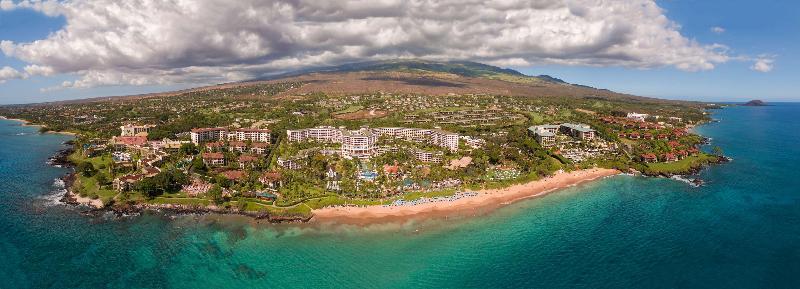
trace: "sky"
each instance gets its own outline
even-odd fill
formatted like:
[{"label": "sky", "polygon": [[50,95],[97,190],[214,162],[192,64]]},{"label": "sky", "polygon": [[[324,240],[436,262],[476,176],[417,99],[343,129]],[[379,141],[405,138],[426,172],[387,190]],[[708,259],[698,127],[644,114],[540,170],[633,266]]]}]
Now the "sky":
[{"label": "sky", "polygon": [[245,0],[163,1],[69,0],[0,0],[0,105],[165,91],[249,79],[303,68],[382,59],[470,60],[515,69],[530,75],[547,74],[569,82],[643,96],[706,101],[744,101],[757,98],[769,101],[800,101],[800,16],[800,1],[686,0],[537,0],[434,0],[416,1],[394,0]]}]

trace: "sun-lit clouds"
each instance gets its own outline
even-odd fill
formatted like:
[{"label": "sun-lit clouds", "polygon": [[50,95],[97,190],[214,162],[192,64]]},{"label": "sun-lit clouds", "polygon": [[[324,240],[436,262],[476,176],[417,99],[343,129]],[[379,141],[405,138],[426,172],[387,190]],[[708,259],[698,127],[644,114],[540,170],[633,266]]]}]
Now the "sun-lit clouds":
[{"label": "sun-lit clouds", "polygon": [[679,26],[667,18],[663,10],[652,0],[609,1],[595,0],[494,0],[488,1],[466,0],[415,1],[393,0],[284,0],[262,1],[257,0],[155,1],[74,0],[61,3],[52,1],[32,1],[14,2],[0,0],[4,10],[25,8],[65,17],[66,26],[44,39],[27,43],[0,42],[0,49],[5,55],[19,59],[29,64],[24,73],[31,75],[76,74],[79,79],[63,83],[65,87],[83,88],[113,85],[153,85],[179,83],[212,83],[241,80],[308,66],[330,65],[356,61],[402,58],[417,58],[441,60],[471,60],[501,65],[522,66],[549,64],[592,66],[617,66],[637,68],[672,67],[688,71],[709,70],[732,59],[723,45],[699,43],[682,35]]},{"label": "sun-lit clouds", "polygon": [[19,72],[19,71],[11,67],[6,66],[0,68],[0,83],[3,83],[11,79],[16,79],[23,78],[24,74]]},{"label": "sun-lit clouds", "polygon": [[773,58],[765,57],[761,57],[756,59],[754,63],[751,67],[752,70],[760,72],[765,72],[763,73],[770,72],[773,68],[774,64],[774,60]]},{"label": "sun-lit clouds", "polygon": [[726,30],[724,28],[717,26],[715,26],[710,28],[710,31],[716,34],[721,34],[725,32]]}]

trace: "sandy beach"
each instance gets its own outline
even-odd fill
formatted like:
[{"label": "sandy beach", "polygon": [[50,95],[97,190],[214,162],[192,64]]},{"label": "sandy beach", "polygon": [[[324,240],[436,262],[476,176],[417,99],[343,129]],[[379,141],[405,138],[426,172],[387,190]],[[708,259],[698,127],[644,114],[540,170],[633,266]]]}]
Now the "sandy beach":
[{"label": "sandy beach", "polygon": [[366,223],[381,222],[418,217],[475,214],[485,212],[525,199],[543,196],[554,191],[597,179],[618,174],[618,170],[597,168],[556,174],[547,178],[502,189],[485,190],[479,191],[477,196],[469,197],[447,202],[437,202],[408,206],[378,206],[356,207],[332,207],[314,210],[314,221],[323,222]]},{"label": "sandy beach", "polygon": [[102,208],[103,204],[101,200],[99,199],[93,199],[86,197],[81,197],[80,195],[72,193],[73,192],[67,192],[67,197],[71,199],[72,199],[79,204],[84,205],[90,206],[96,208]]}]

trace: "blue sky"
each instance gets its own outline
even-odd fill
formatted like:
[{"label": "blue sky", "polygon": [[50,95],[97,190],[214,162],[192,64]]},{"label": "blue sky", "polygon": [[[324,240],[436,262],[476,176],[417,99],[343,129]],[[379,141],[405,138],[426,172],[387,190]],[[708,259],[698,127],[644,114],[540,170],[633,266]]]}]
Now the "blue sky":
[{"label": "blue sky", "polygon": [[[658,51],[643,52],[645,56],[631,64],[620,59],[638,58],[641,53],[607,60],[607,51],[591,52],[587,55],[561,54],[534,51],[537,47],[513,53],[514,57],[498,54],[486,59],[475,59],[486,55],[467,56],[468,59],[510,66],[530,75],[548,74],[570,82],[639,95],[676,99],[719,101],[742,101],[756,98],[771,101],[800,101],[800,85],[797,77],[800,73],[800,16],[800,1],[698,1],[674,0],[656,2],[668,19],[680,26],[677,30],[681,36],[702,46],[721,44],[729,48],[723,53],[730,60],[713,62],[713,69],[685,69],[680,63],[695,65],[694,54],[679,55],[680,61],[647,59],[661,57]],[[211,43],[206,51],[195,47],[184,48],[177,43],[175,53],[148,55],[149,50],[126,52],[125,57],[135,55],[128,61],[116,61],[123,58],[108,54],[137,44],[123,42],[102,56],[95,57],[84,50],[71,51],[75,45],[121,33],[136,23],[148,22],[132,20],[118,30],[103,29],[105,34],[95,34],[76,28],[71,32],[73,39],[55,41],[59,46],[35,47],[12,56],[0,52],[0,68],[11,67],[21,76],[8,78],[0,86],[0,104],[24,103],[172,90],[206,84],[245,79],[261,73],[299,68],[306,64],[314,65],[358,60],[351,52],[336,48],[302,47],[292,43],[291,49],[298,50],[306,49],[302,56],[323,51],[320,55],[335,55],[329,58],[297,56],[278,49],[290,45],[263,47],[247,42],[240,48],[218,48]],[[50,38],[70,21],[91,27],[91,16],[111,12],[75,6],[58,13],[50,13],[40,8],[0,9],[0,40],[12,42],[19,45]],[[432,49],[412,41],[386,46],[386,39],[370,39],[381,44],[370,48],[374,51],[369,57],[383,58],[397,51],[427,51]],[[31,73],[22,77],[26,67],[33,64],[54,67],[55,73]],[[773,60],[769,72],[760,72],[752,69],[755,60],[762,58]],[[196,26],[208,25],[218,29],[218,34],[225,36],[226,31],[238,31],[235,35],[243,35],[240,30],[222,29],[228,23],[216,24],[202,20]],[[169,30],[173,33],[191,34],[191,27],[176,32],[170,27],[141,27],[148,31]],[[62,52],[76,56],[63,59],[40,57],[43,53]],[[275,32],[258,30],[254,37],[264,37],[262,43],[269,43]],[[352,35],[337,40],[335,35],[329,42],[351,44]],[[685,47],[670,46],[662,52],[667,55]],[[426,52],[415,56],[440,58],[442,54]],[[252,58],[247,49],[267,51]],[[531,17],[553,12],[531,10]],[[340,25],[329,20],[319,20],[327,26]],[[475,38],[487,37],[484,42],[501,41],[478,34]],[[108,15],[122,19],[113,23],[125,22],[128,16]],[[403,38],[404,34],[392,34],[389,39]],[[442,23],[460,25],[443,17]],[[508,47],[498,46],[497,51],[505,51]],[[231,43],[240,43],[239,39],[232,37]],[[633,40],[627,39],[623,45],[630,45]],[[712,27],[720,27],[722,31],[712,31]],[[645,18],[631,21],[649,21]],[[371,22],[363,26],[376,26]],[[563,50],[574,48],[559,46]],[[487,7],[463,7],[481,9]],[[305,7],[312,10],[319,7]]]}]

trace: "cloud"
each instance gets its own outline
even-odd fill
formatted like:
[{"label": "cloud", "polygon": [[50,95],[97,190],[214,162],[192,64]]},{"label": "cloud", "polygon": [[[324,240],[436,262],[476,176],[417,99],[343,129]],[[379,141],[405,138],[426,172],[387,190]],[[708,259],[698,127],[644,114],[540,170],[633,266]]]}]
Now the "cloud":
[{"label": "cloud", "polygon": [[3,83],[11,79],[19,79],[24,77],[24,74],[13,68],[8,66],[3,66],[5,67],[0,68],[0,83]]},{"label": "cloud", "polygon": [[0,0],[0,11],[9,11],[19,9],[31,9],[42,13],[49,16],[59,16],[62,12],[62,5],[58,1],[52,0],[26,0],[15,2],[11,0]]},{"label": "cloud", "polygon": [[755,71],[762,72],[764,73],[769,72],[773,69],[774,63],[774,59],[772,58],[762,56],[762,57],[755,59],[754,63],[750,68]]},{"label": "cloud", "polygon": [[17,58],[31,65],[30,73],[45,75],[64,73],[76,74],[80,78],[63,86],[78,88],[111,85],[145,85],[175,83],[213,83],[237,80],[309,66],[333,65],[353,61],[405,58],[419,58],[437,60],[469,60],[514,66],[548,64],[595,66],[617,66],[637,68],[672,67],[688,71],[709,70],[732,59],[721,45],[699,43],[682,35],[679,26],[667,18],[663,10],[652,0],[609,1],[595,0],[452,0],[430,1],[380,0],[294,0],[118,1],[114,0],[32,1],[13,2],[0,0],[4,10],[25,8],[65,17],[66,26],[44,39],[26,43],[0,42],[0,48],[5,55]]},{"label": "cloud", "polygon": [[726,30],[724,28],[717,26],[715,26],[710,28],[710,31],[716,34],[721,34],[725,32]]}]

